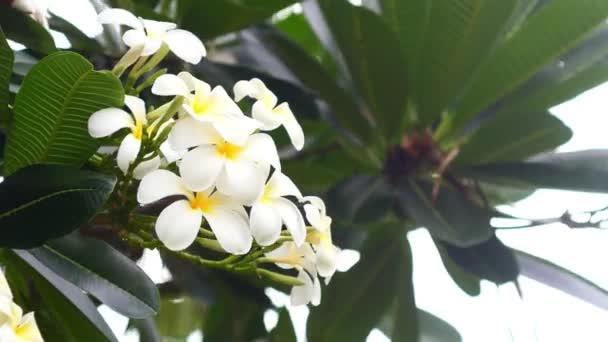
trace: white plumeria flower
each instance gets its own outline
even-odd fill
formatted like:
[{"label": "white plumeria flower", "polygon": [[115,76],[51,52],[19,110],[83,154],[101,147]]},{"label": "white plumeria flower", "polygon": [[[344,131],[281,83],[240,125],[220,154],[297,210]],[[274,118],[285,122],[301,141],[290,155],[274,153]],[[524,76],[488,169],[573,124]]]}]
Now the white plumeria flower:
[{"label": "white plumeria flower", "polygon": [[22,310],[18,305],[14,303],[12,293],[3,272],[0,272],[0,341],[13,342],[42,342],[43,339],[37,326],[33,312],[24,315]]},{"label": "white plumeria flower", "polygon": [[295,306],[300,305],[304,305],[310,303],[316,306],[320,304],[321,296],[321,287],[315,266],[316,258],[314,252],[309,244],[304,244],[298,247],[294,242],[289,241],[284,243],[278,248],[270,252],[265,255],[280,267],[286,269],[295,268],[299,270],[297,278],[304,284],[292,288],[290,296],[291,304]]},{"label": "white plumeria flower", "polygon": [[257,100],[252,107],[252,117],[262,123],[261,129],[266,131],[275,129],[282,125],[284,126],[294,147],[298,150],[303,149],[305,137],[302,129],[291,110],[287,102],[283,102],[277,106],[278,100],[275,94],[269,90],[260,79],[254,78],[249,81],[240,81],[235,84],[234,88],[235,100],[240,101],[247,96],[251,97]]},{"label": "white plumeria flower", "polygon": [[182,96],[186,99],[181,112],[189,114],[179,120],[185,120],[190,125],[195,125],[195,121],[211,123],[224,139],[233,144],[242,145],[250,134],[260,127],[259,122],[244,115],[239,107],[221,86],[216,86],[213,90],[209,84],[197,79],[187,72],[183,72],[177,75],[165,74],[156,79],[151,90],[154,94],[162,96]]},{"label": "white plumeria flower", "polygon": [[315,247],[316,257],[316,264],[319,275],[325,278],[327,282],[336,271],[340,249],[332,243],[331,228],[332,219],[326,215],[326,208],[324,203],[319,197],[311,196],[302,198],[302,202],[309,202],[304,207],[306,218],[315,230],[307,235],[307,240]]},{"label": "white plumeria flower", "polygon": [[175,250],[182,250],[191,245],[196,238],[203,218],[205,218],[222,248],[230,253],[240,255],[245,254],[250,250],[253,240],[250,232],[247,215],[245,208],[232,199],[217,192],[212,193],[211,188],[203,191],[194,191],[178,176],[166,170],[156,170],[144,177],[139,186],[137,197],[140,204],[148,204],[172,195],[184,195],[186,199],[176,201],[164,209],[157,219],[155,229],[159,238],[168,249]]},{"label": "white plumeria flower", "polygon": [[275,243],[279,238],[283,224],[285,225],[290,232],[295,243],[298,247],[304,243],[306,236],[306,227],[302,216],[296,205],[284,197],[289,196],[302,197],[301,193],[293,182],[286,176],[277,170],[273,174],[265,186],[262,194],[252,206],[250,214],[250,223],[252,234],[258,244],[265,246]]},{"label": "white plumeria flower", "polygon": [[169,141],[174,149],[179,150],[199,146],[185,154],[179,165],[180,174],[189,188],[195,191],[201,191],[216,186],[219,192],[232,197],[246,205],[253,203],[261,194],[271,166],[280,171],[280,163],[277,150],[273,140],[269,135],[262,133],[257,133],[247,137],[245,143],[241,146],[228,142],[208,123],[179,120],[173,128],[169,136]]},{"label": "white plumeria flower", "polygon": [[206,49],[200,39],[190,32],[185,30],[177,29],[174,23],[149,20],[137,17],[128,11],[116,8],[103,10],[98,16],[98,21],[103,24],[110,24],[125,25],[132,28],[123,34],[123,42],[132,49],[142,46],[144,47],[141,56],[148,56],[153,54],[159,50],[163,44],[166,44],[171,51],[179,58],[191,64],[198,64],[203,57],[206,56]]},{"label": "white plumeria flower", "polygon": [[[141,142],[147,122],[145,104],[143,100],[133,96],[126,95],[124,100],[125,104],[131,111],[132,115],[121,109],[117,108],[108,108],[100,110],[92,114],[88,122],[88,126],[89,134],[95,138],[107,137],[121,129],[128,128],[132,131],[124,137],[118,149],[117,158],[118,167],[125,173],[128,171],[130,164],[136,159],[141,147]],[[136,179],[140,179],[148,173],[156,169],[160,166],[160,157],[155,157],[150,160],[143,162],[136,167],[133,174]]]}]

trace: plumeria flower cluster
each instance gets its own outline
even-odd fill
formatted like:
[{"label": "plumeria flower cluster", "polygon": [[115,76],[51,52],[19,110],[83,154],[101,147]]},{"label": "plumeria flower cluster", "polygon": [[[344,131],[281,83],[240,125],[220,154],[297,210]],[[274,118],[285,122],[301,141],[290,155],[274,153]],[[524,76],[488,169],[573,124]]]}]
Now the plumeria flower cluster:
[{"label": "plumeria flower cluster", "polygon": [[4,275],[0,270],[0,341],[13,342],[42,342],[43,339],[37,326],[33,311],[24,315],[20,306],[13,302],[13,294]]},{"label": "plumeria flower cluster", "polygon": [[[116,164],[124,183],[141,179],[137,192],[137,202],[144,206],[172,196],[178,198],[161,211],[154,225],[156,236],[167,250],[184,251],[205,233],[215,239],[221,250],[235,256],[245,256],[254,249],[262,252],[254,262],[271,262],[281,267],[298,269],[299,284],[292,289],[293,304],[320,303],[320,276],[328,281],[336,270],[336,261],[339,250],[331,240],[331,219],[327,216],[323,201],[319,197],[304,196],[290,178],[282,172],[280,158],[273,138],[265,132],[284,127],[295,149],[300,150],[304,147],[304,133],[287,103],[280,103],[276,95],[258,78],[236,82],[231,95],[221,86],[214,87],[186,72],[168,74],[156,72],[141,84],[151,84],[151,93],[168,101],[163,105],[148,112],[144,101],[137,97],[137,90],[125,97],[125,108],[108,108],[93,113],[89,120],[90,136],[117,141]],[[189,32],[176,29],[174,24],[158,22],[137,18],[125,10],[110,9],[99,14],[100,22],[126,25],[132,28],[122,37],[129,49],[121,60],[120,74],[134,64],[127,79],[133,79],[143,75],[138,70],[152,71],[148,64],[160,62],[147,56],[169,50],[187,63],[197,63],[206,54],[203,44]],[[241,109],[250,105],[249,116]]]}]

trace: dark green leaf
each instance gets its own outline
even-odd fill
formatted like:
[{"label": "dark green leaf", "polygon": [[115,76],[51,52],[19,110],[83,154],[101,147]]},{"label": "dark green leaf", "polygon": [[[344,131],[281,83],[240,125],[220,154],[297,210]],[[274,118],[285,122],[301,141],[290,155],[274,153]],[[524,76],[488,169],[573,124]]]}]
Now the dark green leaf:
[{"label": "dark green leaf", "polygon": [[371,129],[369,124],[363,116],[355,102],[345,90],[339,86],[329,73],[313,58],[304,50],[279,32],[266,28],[258,28],[253,31],[265,45],[285,63],[301,82],[312,91],[318,94],[320,98],[326,101],[331,108],[331,112],[335,117],[340,125],[348,130],[362,141],[366,141],[370,134]]},{"label": "dark green leaf", "polygon": [[[268,336],[263,321],[264,312],[267,308],[266,305],[240,297],[234,291],[230,291],[221,295],[219,300],[214,303],[209,309],[208,315],[204,325],[203,331],[206,342],[243,341],[253,341]],[[225,289],[219,291],[225,292]]]},{"label": "dark green leaf", "polygon": [[49,22],[51,29],[64,33],[71,45],[71,49],[82,51],[86,51],[97,52],[102,50],[102,48],[98,41],[88,36],[77,27],[60,16],[51,13],[51,17],[49,18]]},{"label": "dark green leaf", "polygon": [[498,113],[484,123],[466,142],[462,147],[454,164],[481,164],[499,161],[512,161],[521,160],[536,154],[553,149],[566,142],[571,138],[573,132],[559,120],[548,112],[504,112]]},{"label": "dark green leaf", "polygon": [[515,187],[528,187],[564,189],[576,191],[597,192],[608,192],[608,184],[606,180],[608,176],[608,150],[589,150],[577,152],[546,154],[525,162],[513,162],[497,163],[475,166],[458,170],[460,174],[498,184],[503,184]]},{"label": "dark green leaf", "polygon": [[457,330],[449,324],[437,317],[423,310],[418,310],[419,325],[420,333],[420,341],[431,342],[458,342],[462,341],[462,338]]},{"label": "dark green leaf", "polygon": [[43,246],[29,251],[38,261],[56,273],[118,312],[130,318],[142,318],[155,315],[159,309],[160,301],[157,287],[148,277],[134,262],[102,241],[85,237],[77,233],[60,239],[50,241]]},{"label": "dark green leaf", "polygon": [[466,293],[471,296],[476,296],[480,294],[480,279],[464,270],[451,259],[439,241],[435,241],[435,244],[440,255],[443,264],[446,270],[452,279],[459,288]]},{"label": "dark green leaf", "polygon": [[297,342],[297,340],[292,322],[288,311],[286,308],[282,308],[279,312],[279,318],[276,326],[270,333],[272,342]]},{"label": "dark green leaf", "polygon": [[149,317],[144,319],[131,319],[129,322],[129,328],[137,331],[140,337],[140,341],[151,342],[163,342],[159,332],[156,326],[156,323],[154,317]]},{"label": "dark green leaf", "polygon": [[3,231],[0,241],[0,246],[15,248],[28,248],[40,246],[47,240],[65,235],[76,229],[91,218],[103,205],[112,191],[115,183],[115,177],[88,171],[83,171],[61,166],[43,165],[35,165],[23,169],[5,179],[0,185],[0,225]]},{"label": "dark green leaf", "polygon": [[1,28],[0,29],[0,127],[5,127],[8,122],[10,108],[8,108],[10,98],[9,91],[10,78],[11,76],[14,58],[13,52],[8,43]]},{"label": "dark green leaf", "polygon": [[518,250],[513,250],[522,275],[557,289],[603,309],[608,311],[608,290],[607,290],[575,273],[546,260]]},{"label": "dark green leaf", "polygon": [[118,341],[102,317],[93,303],[82,291],[47,268],[43,265],[26,250],[15,250],[13,254],[9,254],[11,263],[15,265],[18,270],[27,274],[27,278],[32,281],[46,309],[52,314],[52,318],[58,323],[53,329],[60,329],[67,336],[67,342],[79,342],[86,341],[97,342]]},{"label": "dark green leaf", "polygon": [[407,178],[397,187],[397,197],[401,206],[408,215],[420,226],[427,228],[433,237],[443,240],[462,247],[471,246],[487,240],[492,236],[492,229],[490,225],[491,214],[488,210],[473,202],[462,193],[446,185],[442,186],[435,201],[431,196],[432,184]]},{"label": "dark green leaf", "polygon": [[503,244],[496,236],[480,244],[464,248],[455,246],[445,242],[440,242],[441,246],[445,249],[448,256],[458,265],[468,272],[482,279],[488,280],[498,284],[501,284],[515,280],[519,273],[519,268],[514,255],[510,249]]},{"label": "dark green leaf", "polygon": [[155,317],[157,326],[160,334],[164,339],[173,339],[185,341],[191,333],[202,328],[202,323],[205,318],[205,307],[188,296],[181,298],[163,298],[159,314]]},{"label": "dark green leaf", "polygon": [[16,9],[4,3],[0,3],[0,25],[8,38],[22,44],[31,49],[43,54],[49,54],[55,52],[56,50],[53,38],[47,30],[27,14]]},{"label": "dark green leaf", "polygon": [[492,0],[433,0],[424,37],[424,42],[417,67],[422,77],[418,78],[417,90],[418,94],[418,114],[422,123],[427,124],[433,123],[456,97],[464,91],[472,78],[483,64],[488,56],[503,39],[506,26],[513,14],[519,0],[496,1]]},{"label": "dark green leaf", "polygon": [[120,82],[112,73],[93,71],[93,65],[81,56],[71,52],[58,52],[43,59],[28,73],[15,100],[13,125],[8,138],[5,171],[7,175],[25,166],[38,163],[47,163],[80,166],[95,152],[99,143],[89,135],[87,127],[88,119],[93,112],[108,107],[122,107],[124,92]]},{"label": "dark green leaf", "polygon": [[402,229],[384,229],[369,237],[361,251],[361,260],[355,266],[345,273],[336,274],[332,280],[331,285],[323,290],[323,297],[320,306],[311,309],[307,330],[309,341],[322,342],[330,342],[346,341],[351,342],[364,341],[370,332],[379,322],[382,316],[390,309],[398,290],[399,279],[403,276],[403,272],[412,272],[405,267],[404,249],[406,248],[405,233]]},{"label": "dark green leaf", "polygon": [[555,0],[549,2],[529,17],[519,30],[508,40],[498,48],[490,58],[489,62],[480,69],[479,75],[467,91],[453,115],[452,129],[462,128],[469,120],[529,79],[544,66],[574,46],[582,39],[604,22],[608,14],[608,2],[601,0],[590,0],[582,2],[567,0]]},{"label": "dark green leaf", "polygon": [[417,341],[419,336],[418,317],[418,311],[416,307],[412,275],[413,269],[411,248],[407,239],[401,251],[400,260],[402,268],[397,271],[401,276],[398,280],[398,291],[395,302],[394,313],[394,323],[390,335],[393,342],[404,342]]},{"label": "dark green leaf", "polygon": [[332,217],[342,220],[350,222],[364,223],[372,221],[377,221],[383,217],[390,211],[393,200],[393,190],[384,177],[380,176],[358,175],[349,178],[335,185],[329,192],[327,196],[328,211],[332,213]]},{"label": "dark green leaf", "polygon": [[[399,41],[394,33],[379,16],[364,8],[352,5],[346,0],[320,0],[320,5],[329,27],[343,54],[358,91],[365,100],[373,117],[389,142],[397,141],[401,132],[401,124],[405,117],[407,97],[407,87],[404,66],[404,57]],[[387,54],[387,48],[392,50]]]},{"label": "dark green leaf", "polygon": [[262,22],[271,16],[276,12],[296,2],[295,0],[244,0],[236,1],[214,0],[199,1],[197,0],[182,0],[180,5],[181,19],[182,27],[205,39],[215,37],[219,35],[239,30],[257,23]]}]

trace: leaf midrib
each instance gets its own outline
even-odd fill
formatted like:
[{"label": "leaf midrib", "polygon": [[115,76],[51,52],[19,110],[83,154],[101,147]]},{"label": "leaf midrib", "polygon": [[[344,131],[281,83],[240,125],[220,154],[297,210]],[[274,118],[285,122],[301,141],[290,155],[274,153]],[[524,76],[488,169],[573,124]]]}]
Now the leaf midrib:
[{"label": "leaf midrib", "polygon": [[97,190],[94,188],[75,188],[73,189],[68,189],[52,193],[38,198],[34,200],[28,202],[17,207],[0,214],[0,220],[16,213],[30,207],[34,206],[43,201],[59,196],[70,193],[85,192],[91,192]]}]

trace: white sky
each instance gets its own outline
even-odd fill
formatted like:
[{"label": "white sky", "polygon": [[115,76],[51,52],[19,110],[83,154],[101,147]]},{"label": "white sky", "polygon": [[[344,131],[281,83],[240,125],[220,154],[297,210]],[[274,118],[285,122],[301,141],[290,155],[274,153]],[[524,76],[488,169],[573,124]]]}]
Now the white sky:
[{"label": "white sky", "polygon": [[[602,310],[568,295],[523,277],[519,280],[525,297],[523,301],[518,297],[512,284],[499,287],[487,282],[482,283],[482,294],[477,297],[468,297],[454,284],[445,271],[428,233],[424,230],[417,230],[408,235],[414,254],[414,279],[417,303],[420,308],[432,313],[453,325],[461,334],[465,342],[500,342],[504,341],[529,342],[562,342],[578,341],[593,342],[608,341],[608,331],[604,326],[608,320],[608,312]],[[499,231],[499,238],[508,245],[547,259],[578,273],[608,289],[608,271],[605,266],[608,255],[608,232],[596,230],[570,230],[558,224],[534,229]],[[553,109],[553,113],[573,129],[574,135],[570,142],[560,147],[559,151],[573,151],[596,148],[608,148],[608,139],[605,132],[608,126],[608,83]],[[573,211],[594,209],[608,205],[608,195],[597,195],[548,190],[540,190],[528,198],[505,210],[526,217],[549,217],[558,216],[568,209]],[[93,10],[85,0],[42,0],[49,4],[51,11],[61,15],[90,35],[95,35],[101,31],[101,26],[96,23]],[[104,306],[101,311],[109,320],[112,327],[122,341],[136,341],[138,337],[132,334],[123,335],[127,321]],[[298,322],[297,331],[301,341],[304,335],[304,321],[308,310],[303,306],[290,311]],[[369,335],[368,342],[389,341],[382,333],[376,330]],[[285,298],[269,290],[272,299],[277,303],[286,303]],[[264,320],[271,326],[276,324],[276,315],[268,313]],[[188,338],[189,342],[201,341],[202,335],[198,331]],[[160,269],[158,263],[148,259],[146,269]],[[65,46],[66,42],[64,38],[57,36],[59,46]],[[152,277],[166,277],[166,273],[156,271]]]}]

